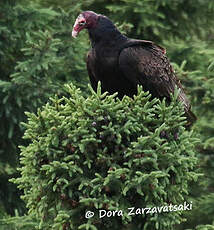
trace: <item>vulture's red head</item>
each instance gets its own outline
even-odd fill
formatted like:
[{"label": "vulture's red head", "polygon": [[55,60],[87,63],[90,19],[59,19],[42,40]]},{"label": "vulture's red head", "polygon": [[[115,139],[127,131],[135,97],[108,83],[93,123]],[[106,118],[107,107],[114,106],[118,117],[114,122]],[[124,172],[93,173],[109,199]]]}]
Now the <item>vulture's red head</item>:
[{"label": "vulture's red head", "polygon": [[73,27],[72,34],[73,37],[76,38],[81,30],[86,29],[84,28],[89,29],[95,27],[98,19],[99,15],[92,11],[84,11],[86,12],[82,12],[77,18]]}]

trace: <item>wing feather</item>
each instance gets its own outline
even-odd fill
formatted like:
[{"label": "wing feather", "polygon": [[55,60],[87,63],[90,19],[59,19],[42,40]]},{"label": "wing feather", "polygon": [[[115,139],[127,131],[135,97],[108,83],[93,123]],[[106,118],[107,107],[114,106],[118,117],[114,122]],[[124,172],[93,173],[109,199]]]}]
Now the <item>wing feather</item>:
[{"label": "wing feather", "polygon": [[119,58],[119,69],[123,72],[124,76],[130,80],[134,85],[142,85],[144,89],[149,91],[155,97],[161,98],[165,97],[166,99],[170,100],[170,94],[174,92],[176,85],[180,90],[179,98],[183,103],[186,111],[190,106],[182,87],[176,76],[170,63],[164,52],[154,45],[149,47],[135,46],[124,48],[121,52]]},{"label": "wing feather", "polygon": [[87,58],[87,68],[89,77],[91,84],[92,87],[95,92],[97,90],[98,80],[96,78],[94,67],[94,63],[93,63],[95,60],[94,54],[93,53],[91,49],[88,53]]}]

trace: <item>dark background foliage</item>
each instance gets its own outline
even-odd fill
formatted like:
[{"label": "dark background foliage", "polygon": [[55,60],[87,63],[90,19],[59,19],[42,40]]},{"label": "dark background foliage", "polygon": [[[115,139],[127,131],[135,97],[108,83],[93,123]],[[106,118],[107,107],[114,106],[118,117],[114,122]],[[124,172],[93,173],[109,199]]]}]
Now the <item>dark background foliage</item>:
[{"label": "dark background foliage", "polygon": [[207,0],[182,0],[178,1],[170,0],[155,1],[149,0],[117,0],[93,0],[89,1],[79,0],[48,0],[27,1],[1,0],[0,5],[0,99],[1,104],[0,109],[0,213],[0,217],[22,215],[26,212],[25,204],[20,199],[20,192],[8,179],[17,176],[17,167],[19,167],[19,145],[28,145],[28,140],[22,140],[24,129],[20,122],[26,121],[25,111],[34,112],[48,101],[49,97],[55,94],[60,95],[66,94],[63,89],[63,84],[71,82],[81,88],[84,95],[89,95],[87,86],[88,80],[85,63],[85,56],[90,46],[86,31],[82,32],[76,41],[71,36],[72,26],[77,15],[83,10],[90,10],[107,15],[125,33],[131,37],[152,40],[160,45],[166,47],[168,55],[184,86],[193,106],[193,110],[199,118],[193,129],[200,140],[197,146],[197,156],[200,162],[198,170],[205,174],[198,183],[192,185],[191,191],[194,201],[194,210],[187,214],[188,222],[181,228],[190,228],[194,229],[196,225],[205,224],[212,224],[214,213],[214,186],[213,182],[214,176],[213,152],[214,148],[214,118],[213,114],[214,102],[214,57],[214,2]]}]

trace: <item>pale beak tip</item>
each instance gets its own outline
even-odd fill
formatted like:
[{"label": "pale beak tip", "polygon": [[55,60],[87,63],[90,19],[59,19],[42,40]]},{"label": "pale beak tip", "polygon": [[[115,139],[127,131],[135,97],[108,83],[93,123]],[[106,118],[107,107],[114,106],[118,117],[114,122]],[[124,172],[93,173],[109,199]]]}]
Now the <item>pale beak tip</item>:
[{"label": "pale beak tip", "polygon": [[76,38],[78,34],[78,32],[74,30],[72,32],[72,37]]}]

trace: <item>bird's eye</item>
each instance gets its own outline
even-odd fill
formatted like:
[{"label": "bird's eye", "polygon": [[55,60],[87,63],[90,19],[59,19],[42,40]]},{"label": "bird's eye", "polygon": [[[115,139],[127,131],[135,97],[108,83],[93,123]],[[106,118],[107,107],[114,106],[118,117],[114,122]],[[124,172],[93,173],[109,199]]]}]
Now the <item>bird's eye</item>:
[{"label": "bird's eye", "polygon": [[85,25],[86,23],[86,21],[80,21],[78,24],[81,26]]}]

